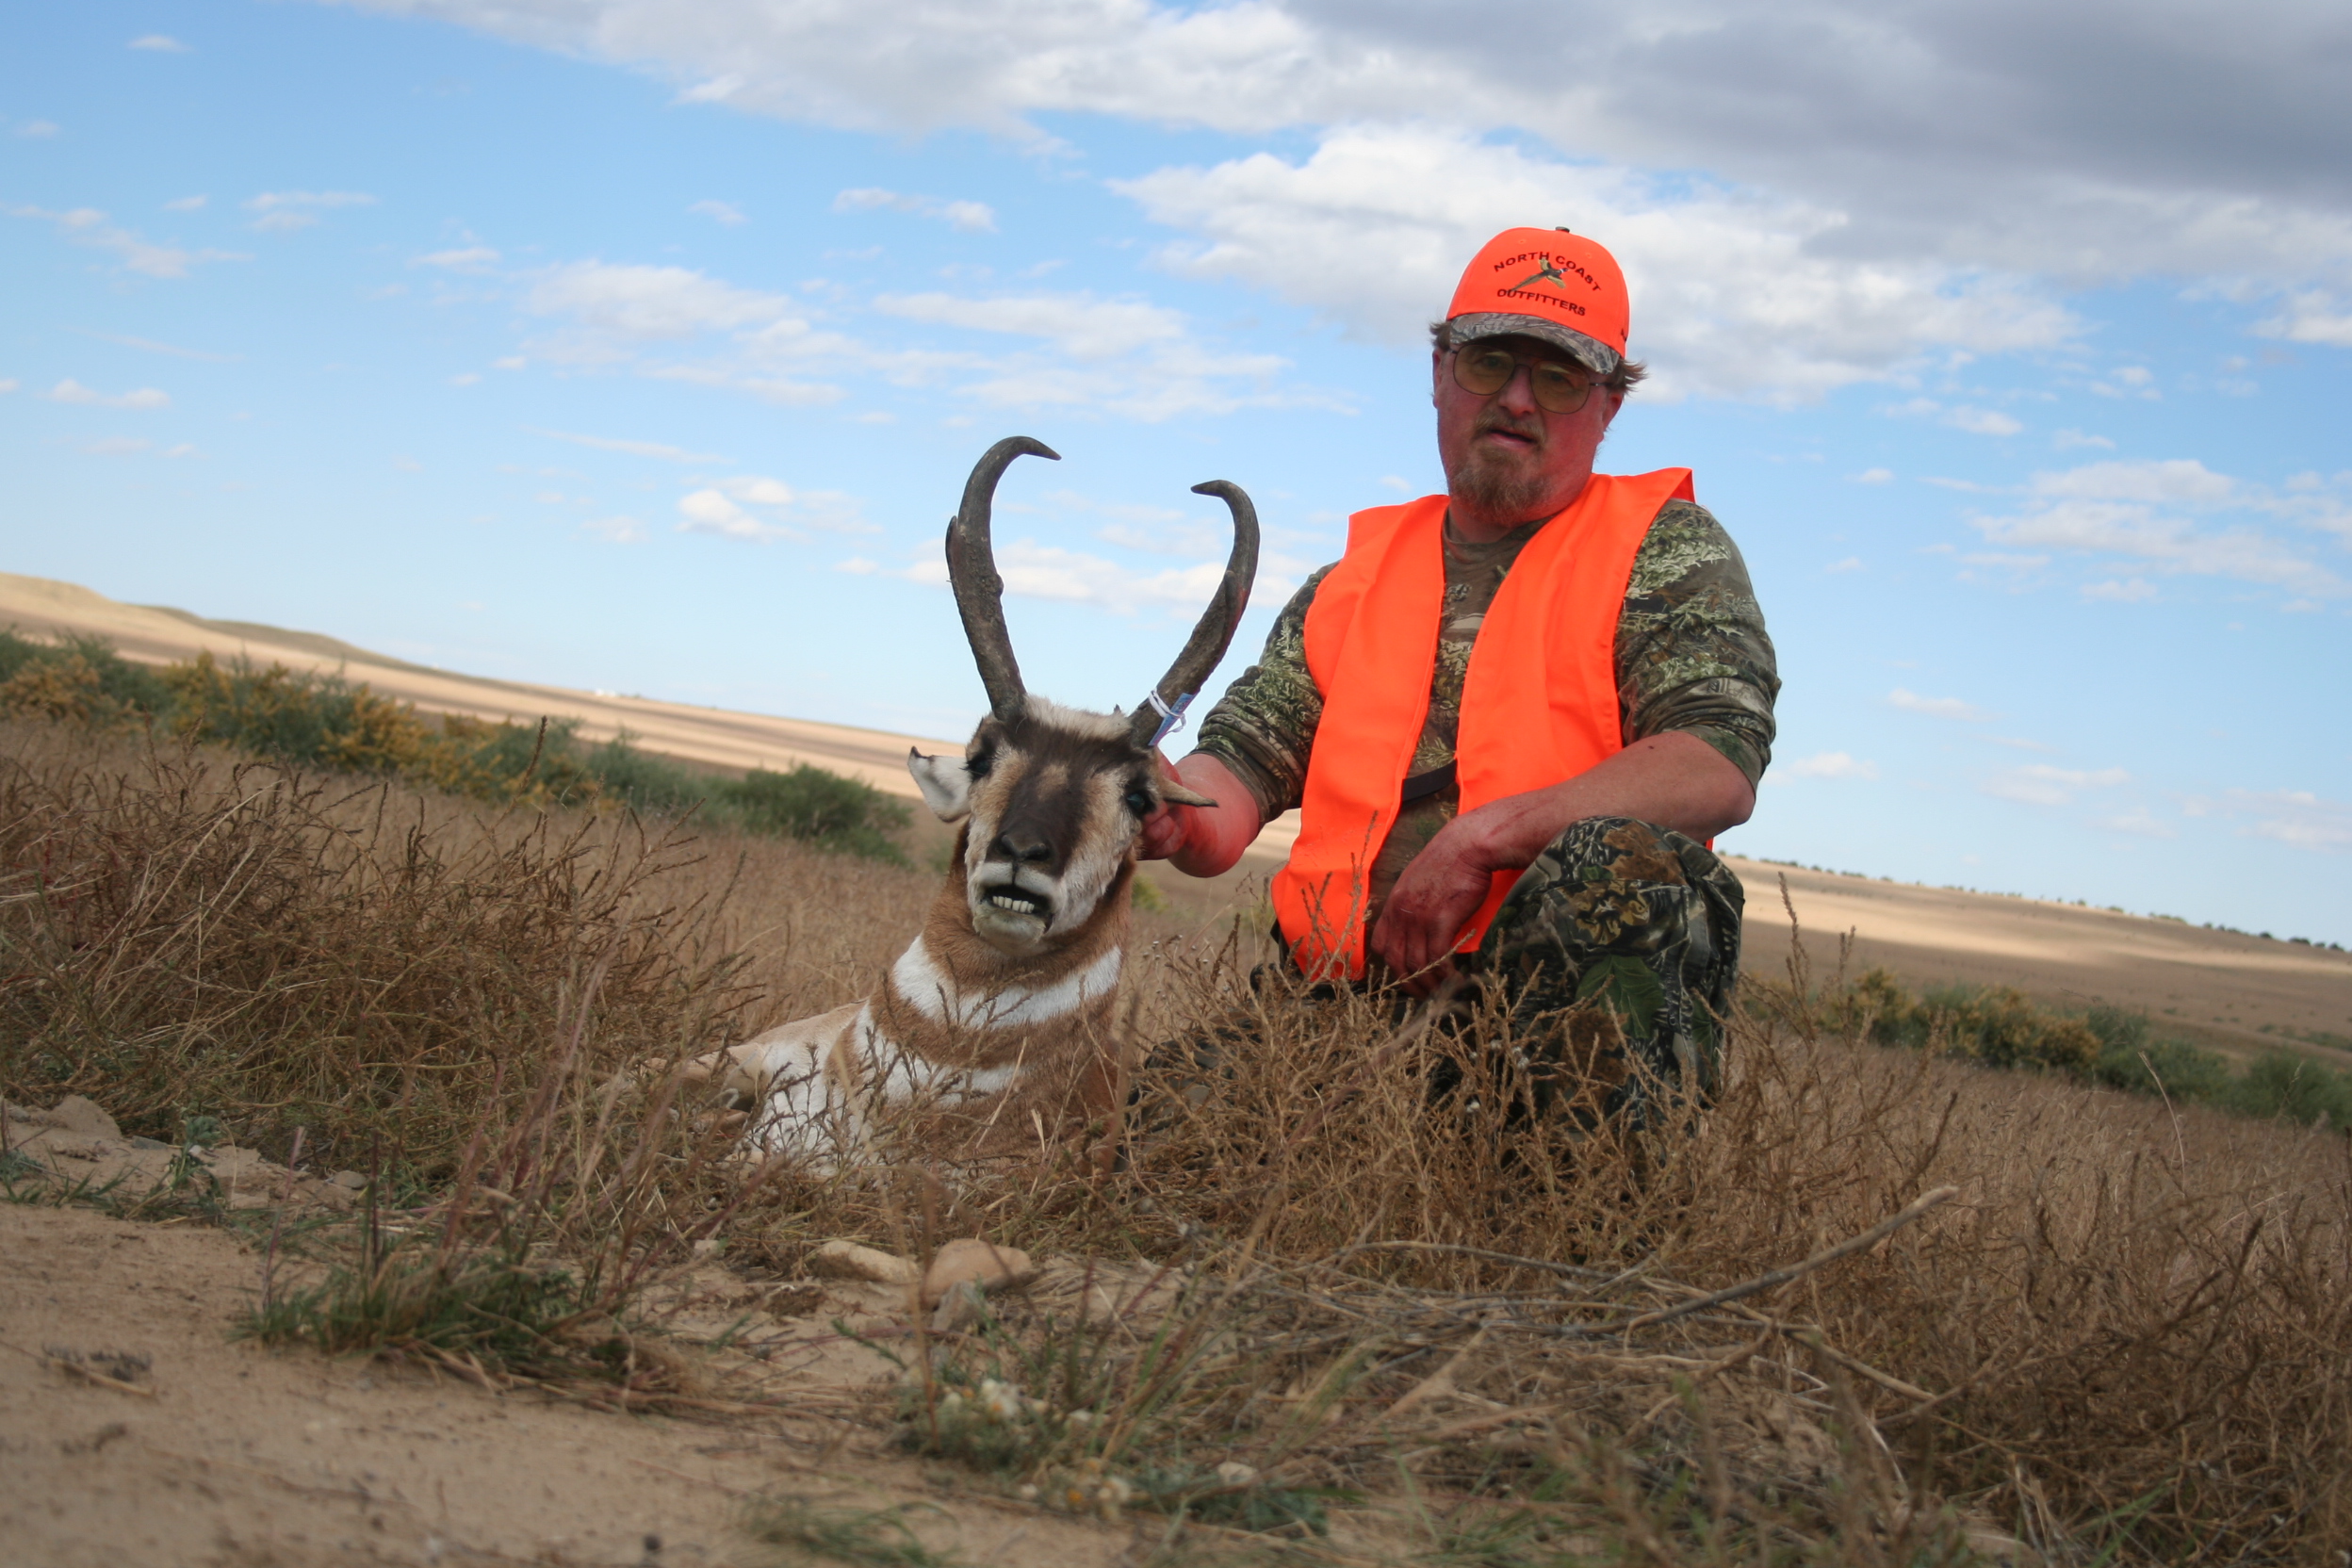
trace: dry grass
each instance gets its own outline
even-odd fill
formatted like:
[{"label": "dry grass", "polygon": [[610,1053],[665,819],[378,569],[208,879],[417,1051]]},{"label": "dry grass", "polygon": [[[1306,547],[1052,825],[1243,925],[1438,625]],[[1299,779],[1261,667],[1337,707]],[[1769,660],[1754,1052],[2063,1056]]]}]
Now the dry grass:
[{"label": "dry grass", "polygon": [[[1133,981],[1136,1040],[1225,1038],[1215,1067],[1147,1071],[1127,1168],[1107,1179],[1057,1158],[990,1175],[904,1169],[882,1181],[821,1183],[776,1170],[747,1194],[715,1173],[662,1099],[616,1119],[593,1089],[616,1066],[708,1046],[860,994],[918,925],[933,877],[763,841],[662,839],[621,818],[499,817],[374,786],[362,790],[26,726],[9,732],[0,797],[0,1077],[12,1099],[87,1091],[140,1131],[204,1113],[281,1149],[298,1124],[343,1163],[398,1159],[426,1190],[440,1249],[467,1245],[467,1215],[545,1214],[532,1256],[606,1248],[601,1325],[653,1260],[716,1234],[733,1258],[790,1266],[811,1242],[841,1233],[911,1249],[975,1232],[1034,1250],[1168,1265],[1175,1306],[1145,1324],[1102,1323],[1038,1299],[912,1348],[911,1439],[1102,1503],[1109,1492],[1250,1527],[1297,1523],[1342,1494],[1386,1499],[1393,1548],[1429,1561],[1955,1560],[1972,1548],[1948,1500],[2061,1560],[2328,1561],[2352,1536],[2352,1164],[2342,1137],[1835,1038],[1803,973],[1750,990],[1774,1005],[1735,1022],[1729,1088],[1701,1123],[1640,1144],[1573,1140],[1511,1111],[1523,1088],[1497,1020],[1425,1030],[1380,998],[1315,1002],[1248,978],[1261,953],[1229,926],[1146,957]],[[1948,1187],[1957,1194],[1855,1253],[1768,1280]],[[990,1429],[972,1412],[986,1380],[1025,1391]],[[1433,1102],[1429,1070],[1450,1054],[1465,1086]]]}]

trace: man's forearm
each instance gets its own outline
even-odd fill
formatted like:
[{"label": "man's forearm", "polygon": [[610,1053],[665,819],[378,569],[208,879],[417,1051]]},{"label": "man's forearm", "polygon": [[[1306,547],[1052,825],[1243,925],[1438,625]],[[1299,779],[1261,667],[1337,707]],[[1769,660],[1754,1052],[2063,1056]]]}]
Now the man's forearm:
[{"label": "man's forearm", "polygon": [[1452,825],[1467,831],[1472,841],[1465,851],[1487,871],[1524,869],[1573,823],[1598,816],[1627,816],[1705,841],[1749,819],[1756,796],[1742,771],[1704,741],[1685,732],[1672,732],[1639,741],[1583,774],[1562,783],[1489,803]]}]

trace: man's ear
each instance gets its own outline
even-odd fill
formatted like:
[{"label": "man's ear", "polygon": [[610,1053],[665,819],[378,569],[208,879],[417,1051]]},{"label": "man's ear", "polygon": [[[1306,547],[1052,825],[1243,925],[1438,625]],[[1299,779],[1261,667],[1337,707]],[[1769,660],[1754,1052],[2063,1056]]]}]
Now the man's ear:
[{"label": "man's ear", "polygon": [[963,758],[953,756],[927,757],[910,747],[906,765],[926,804],[942,822],[956,823],[970,814],[970,776]]}]

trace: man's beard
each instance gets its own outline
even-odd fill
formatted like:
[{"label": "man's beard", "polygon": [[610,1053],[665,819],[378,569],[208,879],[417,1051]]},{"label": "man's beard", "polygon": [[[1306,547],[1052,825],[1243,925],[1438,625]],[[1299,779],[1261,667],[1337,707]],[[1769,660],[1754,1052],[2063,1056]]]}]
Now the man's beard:
[{"label": "man's beard", "polygon": [[[1544,433],[1540,428],[1530,433],[1516,421],[1491,414],[1478,421],[1468,451],[1455,469],[1447,473],[1448,487],[1453,496],[1492,519],[1531,520],[1544,509],[1549,482],[1542,463]],[[1537,444],[1515,453],[1480,444],[1477,437],[1493,429],[1532,434]]]}]

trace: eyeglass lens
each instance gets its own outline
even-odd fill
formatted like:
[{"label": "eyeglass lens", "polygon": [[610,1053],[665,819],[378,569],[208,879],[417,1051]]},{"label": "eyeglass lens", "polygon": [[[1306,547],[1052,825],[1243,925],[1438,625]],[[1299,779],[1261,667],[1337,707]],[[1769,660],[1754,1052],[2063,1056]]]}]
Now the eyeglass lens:
[{"label": "eyeglass lens", "polygon": [[1523,361],[1503,348],[1458,350],[1454,357],[1454,376],[1460,387],[1479,396],[1491,396],[1506,386],[1522,364],[1530,370],[1532,395],[1539,407],[1555,414],[1573,413],[1584,406],[1593,384],[1571,367],[1555,361]]}]

